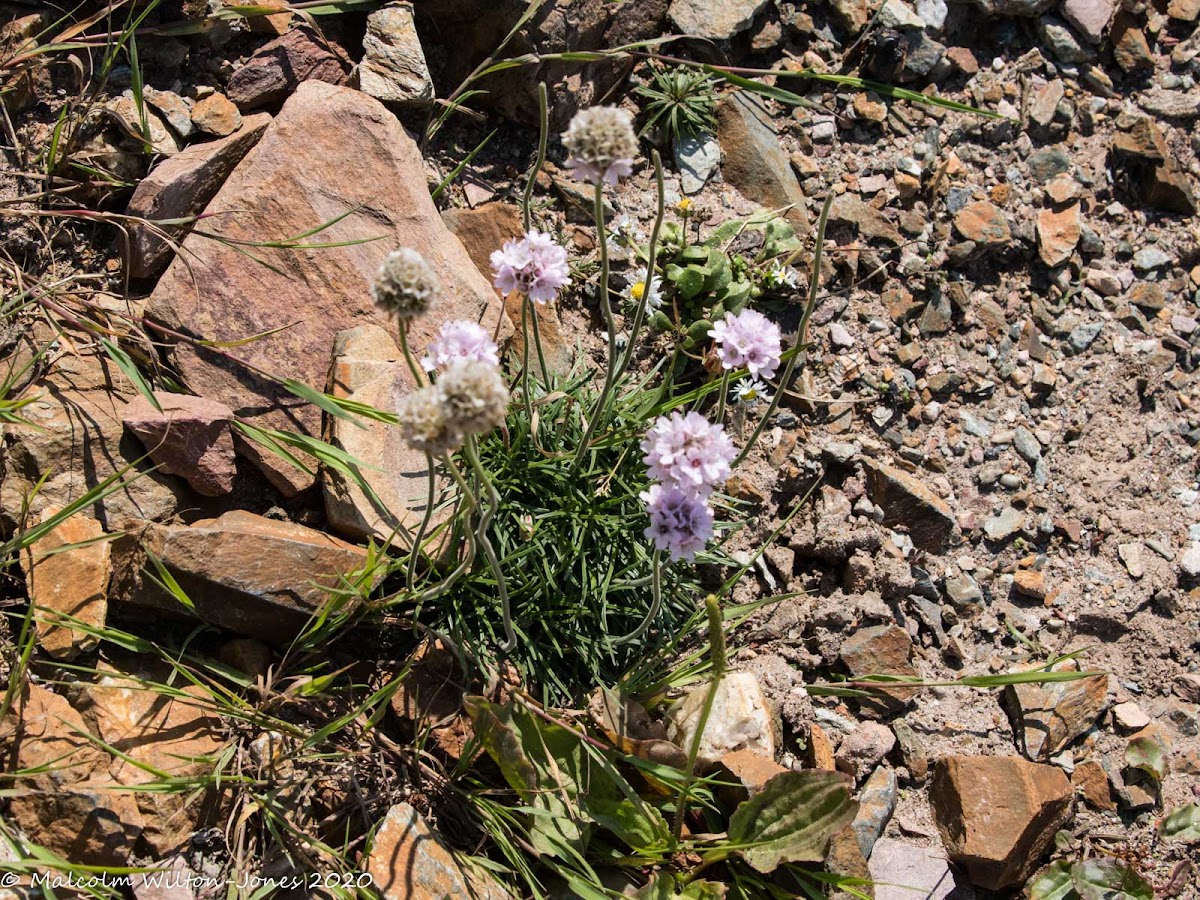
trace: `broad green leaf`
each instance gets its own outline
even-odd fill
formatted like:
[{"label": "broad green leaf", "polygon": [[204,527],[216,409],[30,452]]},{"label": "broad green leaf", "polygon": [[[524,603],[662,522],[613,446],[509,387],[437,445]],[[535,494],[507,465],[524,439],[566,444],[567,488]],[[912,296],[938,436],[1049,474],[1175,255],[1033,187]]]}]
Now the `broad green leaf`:
[{"label": "broad green leaf", "polygon": [[713,327],[712,322],[707,319],[701,319],[692,323],[688,330],[688,335],[689,339],[697,343],[702,343],[708,340],[708,333]]},{"label": "broad green leaf", "polygon": [[1125,752],[1125,761],[1127,766],[1144,772],[1157,784],[1165,778],[1169,770],[1166,755],[1163,748],[1159,742],[1150,737],[1136,737],[1129,742]]},{"label": "broad green leaf", "polygon": [[770,779],[759,793],[740,804],[731,817],[728,829],[728,845],[753,868],[764,873],[773,872],[782,862],[823,862],[830,838],[853,820],[859,804],[851,800],[852,780],[844,774],[814,770],[782,773]]},{"label": "broad green leaf", "polygon": [[1200,804],[1193,803],[1174,808],[1163,817],[1159,824],[1159,831],[1165,839],[1189,842],[1200,841]]},{"label": "broad green leaf", "polygon": [[1043,868],[1031,878],[1026,887],[1028,900],[1066,900],[1075,894],[1070,862],[1059,860]]},{"label": "broad green leaf", "polygon": [[699,267],[692,265],[685,267],[672,266],[667,267],[667,277],[676,284],[681,297],[685,299],[691,299],[698,295],[704,286],[706,273],[701,271]]},{"label": "broad green leaf", "polygon": [[727,886],[723,883],[701,880],[691,882],[685,885],[679,885],[670,873],[658,873],[633,896],[638,900],[725,900],[727,893]]},{"label": "broad green leaf", "polygon": [[1075,889],[1083,900],[1153,900],[1154,894],[1153,887],[1137,873],[1111,858],[1097,858],[1079,862],[1072,866],[1071,873]]},{"label": "broad green leaf", "polygon": [[658,810],[648,804],[627,798],[613,799],[587,796],[583,801],[589,816],[597,824],[614,834],[636,851],[647,852],[666,846],[671,832],[666,821]]}]

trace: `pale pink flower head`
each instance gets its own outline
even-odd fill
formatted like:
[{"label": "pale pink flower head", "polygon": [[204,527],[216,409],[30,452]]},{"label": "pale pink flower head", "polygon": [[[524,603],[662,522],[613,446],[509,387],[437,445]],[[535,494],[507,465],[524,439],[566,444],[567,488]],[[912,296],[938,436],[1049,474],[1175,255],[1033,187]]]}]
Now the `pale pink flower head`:
[{"label": "pale pink flower head", "polygon": [[499,365],[498,348],[486,330],[477,323],[467,320],[454,320],[443,324],[440,328],[438,337],[427,345],[427,354],[422,361],[422,365],[425,370],[431,372],[460,360],[473,360]]},{"label": "pale pink flower head", "polygon": [[631,175],[638,145],[631,114],[617,107],[598,106],[576,112],[562,138],[569,154],[566,165],[576,179],[595,184],[615,185],[619,179]]},{"label": "pale pink flower head", "polygon": [[509,240],[491,255],[491,264],[495,274],[494,285],[505,294],[517,291],[536,303],[543,304],[556,298],[560,289],[570,283],[570,277],[566,249],[554,241],[551,235],[533,229],[520,239]]},{"label": "pale pink flower head", "polygon": [[708,334],[718,346],[717,354],[725,370],[746,368],[752,378],[772,378],[780,363],[782,353],[780,328],[756,310],[745,309],[738,314],[727,313],[723,320],[716,322]]},{"label": "pale pink flower head", "polygon": [[736,449],[721,425],[711,423],[697,412],[675,412],[668,416],[659,417],[648,431],[641,445],[650,478],[703,499],[728,479],[731,473],[730,463],[736,457]]},{"label": "pale pink flower head", "polygon": [[657,549],[668,553],[671,563],[682,559],[692,561],[696,553],[704,548],[713,535],[714,527],[713,512],[702,498],[671,485],[652,485],[649,490],[638,495],[645,505],[651,524],[644,530],[644,536],[653,540]]}]

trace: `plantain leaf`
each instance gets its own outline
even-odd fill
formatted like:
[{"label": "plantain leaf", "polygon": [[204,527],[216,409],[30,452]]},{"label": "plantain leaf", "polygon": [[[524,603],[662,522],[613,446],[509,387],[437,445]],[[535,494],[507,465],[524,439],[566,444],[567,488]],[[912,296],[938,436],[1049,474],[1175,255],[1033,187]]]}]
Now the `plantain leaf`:
[{"label": "plantain leaf", "polygon": [[1097,858],[1078,862],[1070,868],[1075,889],[1083,900],[1153,900],[1154,894],[1153,887],[1137,873],[1112,858]]},{"label": "plantain leaf", "polygon": [[704,880],[692,881],[683,885],[678,884],[670,873],[658,873],[634,895],[635,900],[725,900],[727,893],[727,886],[722,883]]},{"label": "plantain leaf", "polygon": [[1043,868],[1031,878],[1026,887],[1028,900],[1067,900],[1075,895],[1075,889],[1071,871],[1072,867],[1068,861],[1059,860]]},{"label": "plantain leaf", "polygon": [[1168,764],[1165,752],[1160,743],[1151,737],[1134,737],[1129,743],[1125,752],[1125,762],[1128,767],[1142,771],[1153,780],[1157,786],[1168,774]]},{"label": "plantain leaf", "polygon": [[1200,841],[1200,804],[1192,803],[1172,809],[1159,823],[1159,830],[1162,836],[1169,840],[1179,840],[1190,843]]},{"label": "plantain leaf", "polygon": [[818,863],[824,860],[831,837],[851,822],[857,813],[858,803],[850,798],[853,783],[849,776],[839,773],[815,770],[781,773],[770,779],[759,793],[740,804],[731,817],[728,829],[728,845],[753,868],[764,873],[773,872],[780,864],[801,862]]}]

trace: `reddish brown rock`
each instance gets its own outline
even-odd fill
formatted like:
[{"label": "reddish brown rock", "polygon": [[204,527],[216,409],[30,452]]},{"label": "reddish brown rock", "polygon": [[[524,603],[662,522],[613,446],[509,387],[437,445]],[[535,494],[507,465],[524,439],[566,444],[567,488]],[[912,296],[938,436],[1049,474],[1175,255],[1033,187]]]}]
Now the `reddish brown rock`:
[{"label": "reddish brown rock", "polygon": [[[490,258],[492,252],[499,249],[505,241],[523,235],[523,227],[519,209],[511,204],[496,202],[484,204],[474,209],[452,209],[443,211],[442,217],[450,231],[459,238],[481,274],[490,281],[492,277]],[[550,374],[566,375],[571,369],[575,355],[575,340],[561,325],[556,303],[536,307],[543,354]],[[514,328],[511,347],[517,358],[523,358],[522,297],[514,293],[505,299],[505,310]],[[529,358],[532,365],[537,365],[535,350],[531,345]]]},{"label": "reddish brown rock", "polygon": [[222,403],[189,395],[154,392],[159,408],[155,408],[146,397],[140,394],[127,405],[123,417],[125,427],[138,437],[161,472],[181,476],[199,493],[209,496],[225,495],[232,490],[236,476],[235,452],[230,425],[234,417],[233,411]]},{"label": "reddish brown rock", "polygon": [[952,756],[937,760],[930,787],[930,801],[934,818],[951,860],[964,868],[975,885],[995,891],[1025,882],[1053,845],[1054,833],[1071,821],[1074,793],[1064,773],[1056,767],[1035,764],[1013,757],[982,757]]},{"label": "reddish brown rock", "polygon": [[[1045,761],[1058,753],[1094,726],[1108,706],[1108,677],[1099,675],[1073,681],[1011,685],[1005,689],[1004,702],[1012,720],[1019,745],[1030,759]],[[1072,659],[1054,666],[1054,671],[1079,671],[1079,667]]]},{"label": "reddish brown rock", "polygon": [[194,104],[191,113],[192,123],[201,131],[217,137],[225,137],[232,134],[242,125],[242,117],[237,107],[222,93],[214,93]]},{"label": "reddish brown rock", "polygon": [[1191,184],[1172,154],[1160,129],[1152,118],[1141,116],[1126,124],[1112,137],[1111,152],[1113,165],[1123,173],[1117,183],[1126,185],[1136,201],[1166,211],[1189,215],[1194,214],[1197,208]]},{"label": "reddish brown rock", "polygon": [[[128,215],[154,221],[181,219],[197,216],[213,197],[236,165],[259,139],[271,119],[268,113],[258,113],[245,118],[237,131],[225,138],[190,145],[176,155],[163,159],[136,188],[126,210]],[[127,263],[131,278],[151,278],[165,268],[174,252],[173,248],[151,228],[134,221],[130,226],[130,237]],[[181,240],[188,227],[183,225],[158,225],[175,241]]]},{"label": "reddish brown rock", "polygon": [[[151,689],[146,683],[167,684],[173,673],[168,665],[131,658],[122,661],[125,671],[101,663],[99,681],[82,688],[85,701],[80,710],[99,738],[129,759],[117,757],[110,769],[117,784],[138,785],[150,780],[144,765],[179,779],[210,774],[223,744],[221,737],[223,725],[217,713],[207,711],[212,704],[202,689],[194,685],[177,685],[183,696],[169,696]],[[132,795],[144,820],[143,836],[160,856],[184,844],[196,829],[216,822],[217,796],[213,791],[171,793],[137,792]]]},{"label": "reddish brown rock", "polygon": [[227,85],[228,98],[243,111],[255,109],[284,100],[301,83],[312,80],[338,85],[345,83],[354,63],[339,46],[325,38],[317,36],[307,28],[301,27],[292,30],[259,48],[243,67],[234,72]]},{"label": "reddish brown rock", "polygon": [[1144,33],[1132,15],[1121,9],[1113,19],[1110,32],[1110,39],[1113,49],[1113,56],[1119,67],[1126,73],[1154,68],[1154,58]]},{"label": "reddish brown rock", "polygon": [[1061,210],[1044,209],[1039,212],[1037,219],[1037,232],[1040,257],[1046,265],[1053,268],[1063,264],[1069,260],[1079,241],[1081,234],[1080,206],[1077,202]]},{"label": "reddish brown rock", "polygon": [[375,834],[370,850],[362,864],[362,869],[373,877],[373,889],[385,900],[441,900],[452,897],[471,897],[477,900],[511,900],[510,895],[490,878],[468,875],[450,850],[446,848],[413,807],[406,803],[400,803],[390,809]]},{"label": "reddish brown rock", "polygon": [[0,751],[4,771],[43,769],[36,774],[4,787],[17,789],[8,800],[8,817],[28,838],[76,864],[124,865],[142,829],[142,818],[130,794],[121,792],[108,771],[112,759],[98,748],[79,713],[62,696],[28,682],[0,726]]},{"label": "reddish brown rock", "polygon": [[1086,760],[1076,764],[1071,776],[1071,782],[1076,791],[1088,806],[1101,811],[1115,811],[1118,807],[1112,795],[1111,783],[1106,772],[1100,763],[1093,760]]},{"label": "reddish brown rock", "polygon": [[140,574],[145,561],[137,550],[123,551],[112,594],[134,604],[156,608],[182,615],[190,615],[240,634],[280,642],[292,639],[329,597],[329,589],[362,567],[367,558],[366,550],[297,524],[269,519],[244,511],[230,511],[216,519],[199,520],[190,526],[159,526],[146,530],[142,541],[167,567],[195,606],[190,611]]},{"label": "reddish brown rock", "polygon": [[[0,424],[3,441],[4,478],[0,480],[0,511],[9,528],[28,516],[37,519],[47,508],[65,508],[105,480],[146,455],[138,440],[125,432],[121,419],[126,403],[137,391],[109,357],[98,351],[59,355],[50,373],[26,388],[18,397],[32,401],[21,409],[22,421]],[[174,513],[179,505],[173,480],[156,472],[139,472],[136,468],[124,473],[120,487],[83,510],[109,532],[120,531],[130,519],[160,520]]]},{"label": "reddish brown rock", "polygon": [[928,552],[940,553],[945,551],[955,530],[955,517],[948,504],[913,476],[901,470],[864,458],[862,465],[867,482],[867,489],[871,502],[882,509],[884,514],[883,524],[889,527],[905,526],[915,546]]},{"label": "reddish brown rock", "polygon": [[736,92],[725,97],[717,106],[718,136],[723,157],[721,168],[724,179],[748,199],[769,209],[790,208],[785,217],[798,228],[807,226],[808,218],[802,190],[788,158],[780,144],[761,101],[746,92]]},{"label": "reddish brown rock", "polygon": [[[414,141],[390,112],[364,93],[312,80],[301,85],[207,208],[209,230],[227,238],[256,241],[299,234],[343,216],[311,240],[349,245],[307,250],[257,248],[255,253],[273,269],[225,244],[191,234],[184,243],[185,257],[174,260],[149,300],[151,312],[170,326],[222,342],[267,334],[231,352],[239,362],[187,345],[176,346],[174,361],[187,384],[199,395],[219,399],[252,425],[320,436],[321,410],[253,372],[252,367],[319,388],[325,384],[335,336],[348,328],[371,323],[395,329],[374,310],[367,289],[386,253],[402,245],[425,254],[440,277],[445,293],[437,307],[414,323],[411,340],[417,354],[442,323],[450,319],[482,320],[490,330],[500,327],[500,305],[491,287],[474,267],[458,239],[445,229],[428,193],[423,162]],[[260,465],[279,489],[291,495],[311,485],[314,478],[256,444],[237,440],[238,449]]]},{"label": "reddish brown rock", "polygon": [[[20,557],[30,599],[39,607],[36,627],[40,646],[55,658],[69,659],[96,646],[98,639],[72,627],[70,620],[61,618],[60,614],[95,628],[103,628],[106,619],[108,583],[111,572],[111,547],[99,522],[81,513],[77,513],[59,524],[56,528],[32,544]],[[51,507],[42,514],[43,521],[60,511]],[[63,546],[82,544],[63,551]]]},{"label": "reddish brown rock", "polygon": [[751,749],[742,749],[723,755],[718,764],[739,787],[722,788],[722,795],[727,801],[735,804],[759,792],[771,778],[788,770],[773,759]]},{"label": "reddish brown rock", "polygon": [[[916,677],[918,673],[912,662],[913,652],[912,642],[905,630],[897,625],[882,625],[859,629],[844,642],[841,649],[841,660],[853,677],[861,677],[873,674],[883,674]],[[864,711],[886,714],[898,711],[906,707],[916,693],[917,688],[889,687],[870,689],[870,697],[859,698]]]},{"label": "reddish brown rock", "polygon": [[971,241],[982,247],[1005,247],[1011,242],[1011,233],[1006,219],[1002,211],[989,201],[974,201],[963,207],[955,216],[953,223],[955,228],[964,239]]},{"label": "reddish brown rock", "polygon": [[1030,569],[1021,569],[1013,573],[1013,589],[1019,595],[1028,599],[1042,601],[1047,598],[1047,590],[1044,573],[1038,570]]}]

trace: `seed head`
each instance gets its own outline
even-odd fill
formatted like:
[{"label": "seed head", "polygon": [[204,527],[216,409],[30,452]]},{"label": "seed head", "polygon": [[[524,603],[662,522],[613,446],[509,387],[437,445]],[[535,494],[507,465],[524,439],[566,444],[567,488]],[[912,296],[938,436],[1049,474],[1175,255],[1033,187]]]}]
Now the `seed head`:
[{"label": "seed head", "polygon": [[466,434],[484,434],[501,425],[504,420],[509,398],[509,391],[497,365],[477,360],[461,360],[452,363],[446,368],[436,385],[441,400],[442,414],[452,430]]},{"label": "seed head", "polygon": [[626,111],[617,107],[599,106],[579,111],[572,119],[562,138],[569,154],[567,165],[578,179],[597,184],[601,181],[614,186],[620,178],[630,176],[638,145],[631,115]]},{"label": "seed head", "polygon": [[408,320],[425,313],[440,294],[441,286],[437,274],[420,253],[410,248],[402,248],[388,254],[381,266],[370,288],[370,294],[375,303],[381,310],[402,320]]},{"label": "seed head", "polygon": [[462,442],[462,435],[450,426],[445,414],[440,392],[437,386],[429,386],[417,390],[401,398],[396,405],[401,433],[407,442],[416,449],[436,455],[449,452],[458,448]]}]

